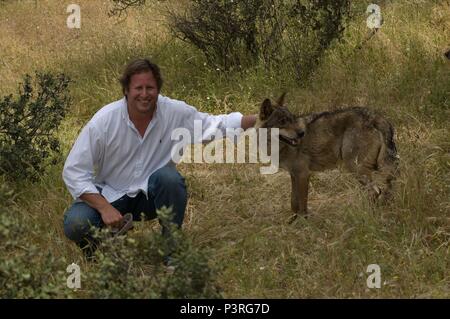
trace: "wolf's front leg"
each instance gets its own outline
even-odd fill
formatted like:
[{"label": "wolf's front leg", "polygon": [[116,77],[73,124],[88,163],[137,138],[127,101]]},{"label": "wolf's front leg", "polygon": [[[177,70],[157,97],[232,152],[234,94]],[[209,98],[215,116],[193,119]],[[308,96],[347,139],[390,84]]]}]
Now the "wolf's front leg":
[{"label": "wolf's front leg", "polygon": [[307,208],[308,186],[309,184],[309,174],[299,173],[291,173],[291,182],[292,186],[291,199],[291,207],[294,214],[291,218],[291,222],[296,219],[299,215],[306,216],[308,211]]}]

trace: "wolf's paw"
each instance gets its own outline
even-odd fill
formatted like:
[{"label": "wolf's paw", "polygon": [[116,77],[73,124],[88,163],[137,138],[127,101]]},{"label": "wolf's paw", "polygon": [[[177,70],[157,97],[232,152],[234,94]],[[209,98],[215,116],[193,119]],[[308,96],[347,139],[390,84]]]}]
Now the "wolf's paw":
[{"label": "wolf's paw", "polygon": [[382,190],[380,187],[372,183],[369,184],[365,186],[368,193],[368,198],[370,202],[375,203],[377,202],[381,195],[383,191]]},{"label": "wolf's paw", "polygon": [[377,204],[380,205],[385,205],[389,203],[393,199],[393,195],[392,193],[387,191],[383,191],[377,198]]},{"label": "wolf's paw", "polygon": [[310,212],[309,209],[307,214],[297,213],[293,213],[295,214],[291,215],[287,222],[288,224],[292,224],[293,222],[297,220],[298,217],[303,217],[301,218],[307,219],[311,214],[311,210]]},{"label": "wolf's paw", "polygon": [[370,185],[370,187],[368,190],[368,198],[371,203],[375,205],[383,205],[387,204],[391,199],[392,201],[392,195],[391,191],[389,187],[380,187],[376,185]]},{"label": "wolf's paw", "polygon": [[290,216],[287,222],[288,224],[292,224],[298,217],[298,214],[294,214]]}]

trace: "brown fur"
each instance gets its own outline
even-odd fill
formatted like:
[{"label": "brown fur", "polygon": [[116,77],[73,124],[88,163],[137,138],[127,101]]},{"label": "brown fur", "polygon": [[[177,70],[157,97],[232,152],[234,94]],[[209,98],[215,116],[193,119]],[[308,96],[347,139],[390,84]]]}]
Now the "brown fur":
[{"label": "brown fur", "polygon": [[291,208],[296,215],[307,215],[307,205],[309,178],[312,172],[332,169],[341,166],[355,174],[357,178],[369,191],[373,198],[387,198],[391,191],[391,184],[396,174],[398,158],[394,141],[394,131],[392,125],[381,116],[366,108],[360,107],[354,107],[328,112],[317,113],[300,116],[293,115],[284,104],[284,93],[275,106],[268,98],[262,103],[259,118],[255,126],[257,128],[280,128],[280,167],[287,170],[291,176],[292,191],[291,198]]}]

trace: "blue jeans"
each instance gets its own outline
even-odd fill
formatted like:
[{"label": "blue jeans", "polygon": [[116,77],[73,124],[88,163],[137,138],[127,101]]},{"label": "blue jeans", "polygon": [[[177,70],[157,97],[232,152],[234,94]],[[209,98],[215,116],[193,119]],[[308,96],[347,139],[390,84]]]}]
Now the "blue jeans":
[{"label": "blue jeans", "polygon": [[[173,216],[173,222],[180,228],[183,222],[185,210],[187,203],[187,194],[185,181],[175,167],[167,166],[156,171],[149,177],[148,184],[148,201],[145,195],[141,191],[134,199],[126,195],[110,204],[114,207],[123,215],[129,212],[133,214],[133,220],[140,220],[142,212],[146,219],[153,219],[157,217],[156,210],[165,207],[172,208]],[[76,202],[65,212],[64,219],[64,232],[66,237],[83,247],[91,243],[95,244],[95,240],[91,236],[90,226],[101,228],[105,226],[99,212],[84,202]],[[163,235],[165,230],[163,227]]]}]

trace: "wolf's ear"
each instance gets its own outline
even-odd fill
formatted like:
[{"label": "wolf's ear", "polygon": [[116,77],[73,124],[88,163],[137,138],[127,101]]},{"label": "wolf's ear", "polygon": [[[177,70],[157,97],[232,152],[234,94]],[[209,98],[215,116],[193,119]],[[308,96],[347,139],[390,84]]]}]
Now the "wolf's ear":
[{"label": "wolf's ear", "polygon": [[277,105],[281,107],[282,106],[284,106],[285,99],[286,93],[285,91],[280,97],[277,102]]},{"label": "wolf's ear", "polygon": [[264,121],[265,120],[271,115],[274,109],[274,108],[270,99],[266,98],[263,102],[260,109],[260,113],[259,115],[260,119]]}]

